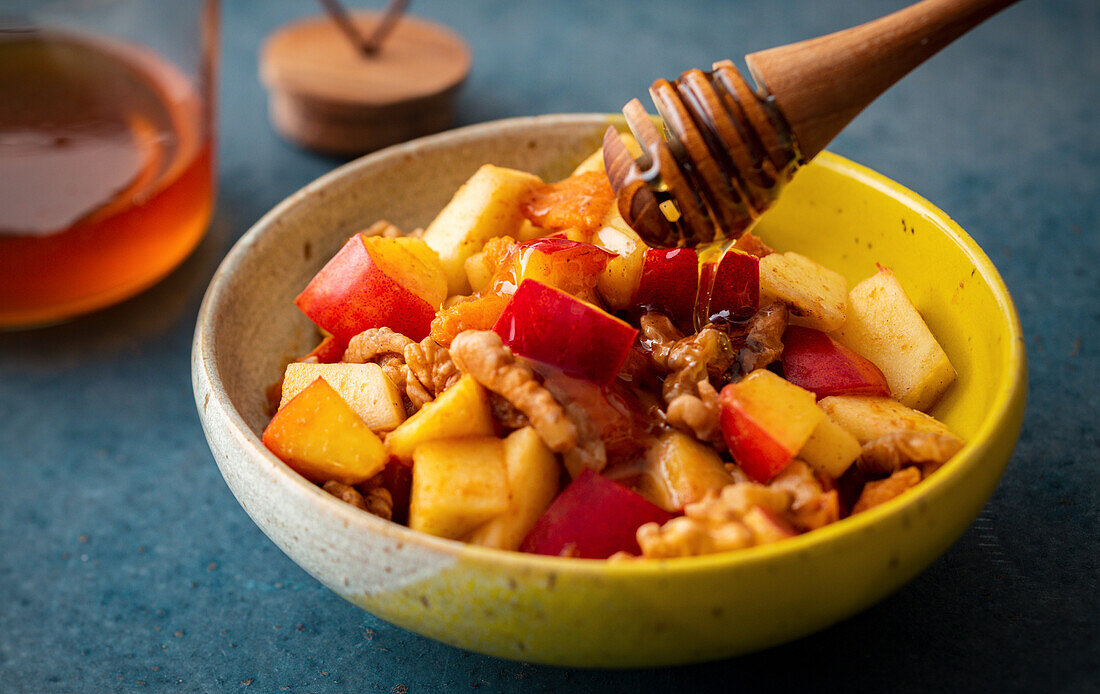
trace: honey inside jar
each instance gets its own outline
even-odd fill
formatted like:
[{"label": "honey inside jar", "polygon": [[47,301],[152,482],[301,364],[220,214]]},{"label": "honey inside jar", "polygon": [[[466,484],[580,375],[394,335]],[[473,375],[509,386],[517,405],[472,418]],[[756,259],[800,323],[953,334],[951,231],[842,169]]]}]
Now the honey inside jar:
[{"label": "honey inside jar", "polygon": [[15,327],[59,320],[118,302],[153,284],[181,262],[201,239],[210,217],[213,193],[210,133],[204,124],[206,107],[193,82],[154,53],[120,43],[43,31],[0,32],[0,326]]}]

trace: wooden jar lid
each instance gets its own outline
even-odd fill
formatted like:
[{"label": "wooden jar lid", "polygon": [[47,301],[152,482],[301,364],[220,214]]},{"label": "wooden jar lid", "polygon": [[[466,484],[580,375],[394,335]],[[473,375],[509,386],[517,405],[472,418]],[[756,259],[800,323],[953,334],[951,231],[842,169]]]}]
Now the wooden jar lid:
[{"label": "wooden jar lid", "polygon": [[[328,16],[312,17],[283,26],[266,39],[260,56],[260,77],[269,93],[269,112],[274,126],[282,135],[310,149],[338,155],[355,155],[448,128],[453,119],[454,95],[469,72],[471,57],[466,42],[446,27],[406,15],[401,18],[374,55],[362,54]],[[382,19],[381,13],[357,12],[350,17],[364,36]]]}]

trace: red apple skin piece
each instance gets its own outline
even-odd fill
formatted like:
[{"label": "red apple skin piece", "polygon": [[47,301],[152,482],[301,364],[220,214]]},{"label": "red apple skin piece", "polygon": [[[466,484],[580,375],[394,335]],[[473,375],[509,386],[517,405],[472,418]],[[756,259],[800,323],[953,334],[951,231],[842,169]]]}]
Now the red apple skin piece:
[{"label": "red apple skin piece", "polygon": [[375,259],[361,235],[356,234],[324,266],[295,300],[295,304],[316,324],[344,343],[367,328],[388,327],[416,341],[421,340],[428,335],[435,311],[429,304],[386,273]]},{"label": "red apple skin piece", "polygon": [[766,430],[756,423],[750,414],[745,412],[730,386],[725,386],[719,396],[719,425],[731,453],[745,474],[755,481],[765,484],[786,467],[794,457],[794,452],[787,449],[770,435]]},{"label": "red apple skin piece", "polygon": [[[517,249],[531,248],[547,254],[552,254],[564,252],[580,255],[592,255],[603,259],[604,265],[619,254],[593,244],[580,242],[556,235],[551,236],[536,238],[518,245]],[[602,266],[599,271],[603,270]]]},{"label": "red apple skin piece", "polygon": [[667,316],[682,330],[689,331],[693,324],[693,315],[698,289],[700,272],[697,251],[687,248],[651,249],[646,251],[640,281],[632,301],[633,308],[638,311],[657,311]]},{"label": "red apple skin piece", "polygon": [[621,550],[637,555],[641,553],[636,538],[636,529],[647,522],[665,523],[674,516],[656,506],[635,492],[586,468],[552,503],[536,523],[519,548],[523,552],[555,556],[563,555],[583,558],[604,559]]},{"label": "red apple skin piece", "polygon": [[317,363],[327,364],[339,362],[346,350],[347,344],[331,335],[327,335],[322,340],[313,350],[297,361],[300,362],[309,361],[315,358]]},{"label": "red apple skin piece", "polygon": [[614,380],[626,359],[638,331],[625,322],[562,291],[529,279],[522,282],[492,329],[515,354],[559,368],[566,374],[604,386]]},{"label": "red apple skin piece", "polygon": [[811,328],[791,325],[787,328],[783,338],[784,350],[781,358],[785,377],[790,382],[814,393],[819,398],[835,395],[891,396],[889,386],[881,370],[871,362],[835,340],[825,333]]},{"label": "red apple skin piece", "polygon": [[706,307],[705,315],[701,315],[706,322],[731,321],[742,321],[752,316],[759,307],[759,258],[739,251],[728,250],[714,267],[706,268],[706,263],[700,277],[700,298],[706,298],[700,305]]}]

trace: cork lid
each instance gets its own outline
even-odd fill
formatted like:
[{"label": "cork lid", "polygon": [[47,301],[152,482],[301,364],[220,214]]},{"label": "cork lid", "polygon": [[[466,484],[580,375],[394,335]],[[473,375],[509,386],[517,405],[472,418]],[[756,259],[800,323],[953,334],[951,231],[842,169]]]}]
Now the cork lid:
[{"label": "cork lid", "polygon": [[[453,115],[453,98],[469,71],[471,59],[467,44],[449,28],[404,14],[395,23],[375,52],[368,53],[348,37],[350,29],[327,16],[310,17],[281,27],[266,39],[260,54],[260,77],[269,93],[269,111],[275,128],[284,136],[308,148],[334,154],[355,155],[450,127]],[[370,36],[386,18],[381,13],[357,12],[344,17],[361,36]]]}]

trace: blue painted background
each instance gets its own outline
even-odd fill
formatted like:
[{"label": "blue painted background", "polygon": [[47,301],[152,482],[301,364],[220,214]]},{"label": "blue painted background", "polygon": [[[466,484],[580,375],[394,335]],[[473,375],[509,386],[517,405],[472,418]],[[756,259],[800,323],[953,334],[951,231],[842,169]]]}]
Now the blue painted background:
[{"label": "blue painted background", "polygon": [[[340,161],[302,152],[278,139],[268,124],[255,64],[261,38],[283,22],[316,9],[306,0],[226,0],[220,117],[220,195],[215,222],[198,251],[161,285],[121,305],[52,329],[0,335],[0,691],[597,691],[1100,691],[1098,564],[1100,549],[1100,368],[1099,176],[1100,172],[1100,4],[1092,0],[1026,0],[980,27],[909,76],[859,117],[830,148],[892,177],[945,209],[989,252],[1017,302],[1028,340],[1031,394],[1024,431],[1004,479],[979,519],[954,547],[909,585],[871,610],[819,634],[763,653],[710,664],[652,671],[573,671],[495,660],[442,646],[379,621],[335,597],[282,555],[241,511],[220,478],[199,427],[190,389],[188,357],[194,321],[203,290],[228,247],[268,208]],[[459,99],[459,124],[526,114],[617,110],[657,77],[853,25],[901,7],[900,0],[790,0],[634,2],[417,0],[411,10],[456,28],[474,47],[473,71]]]}]

